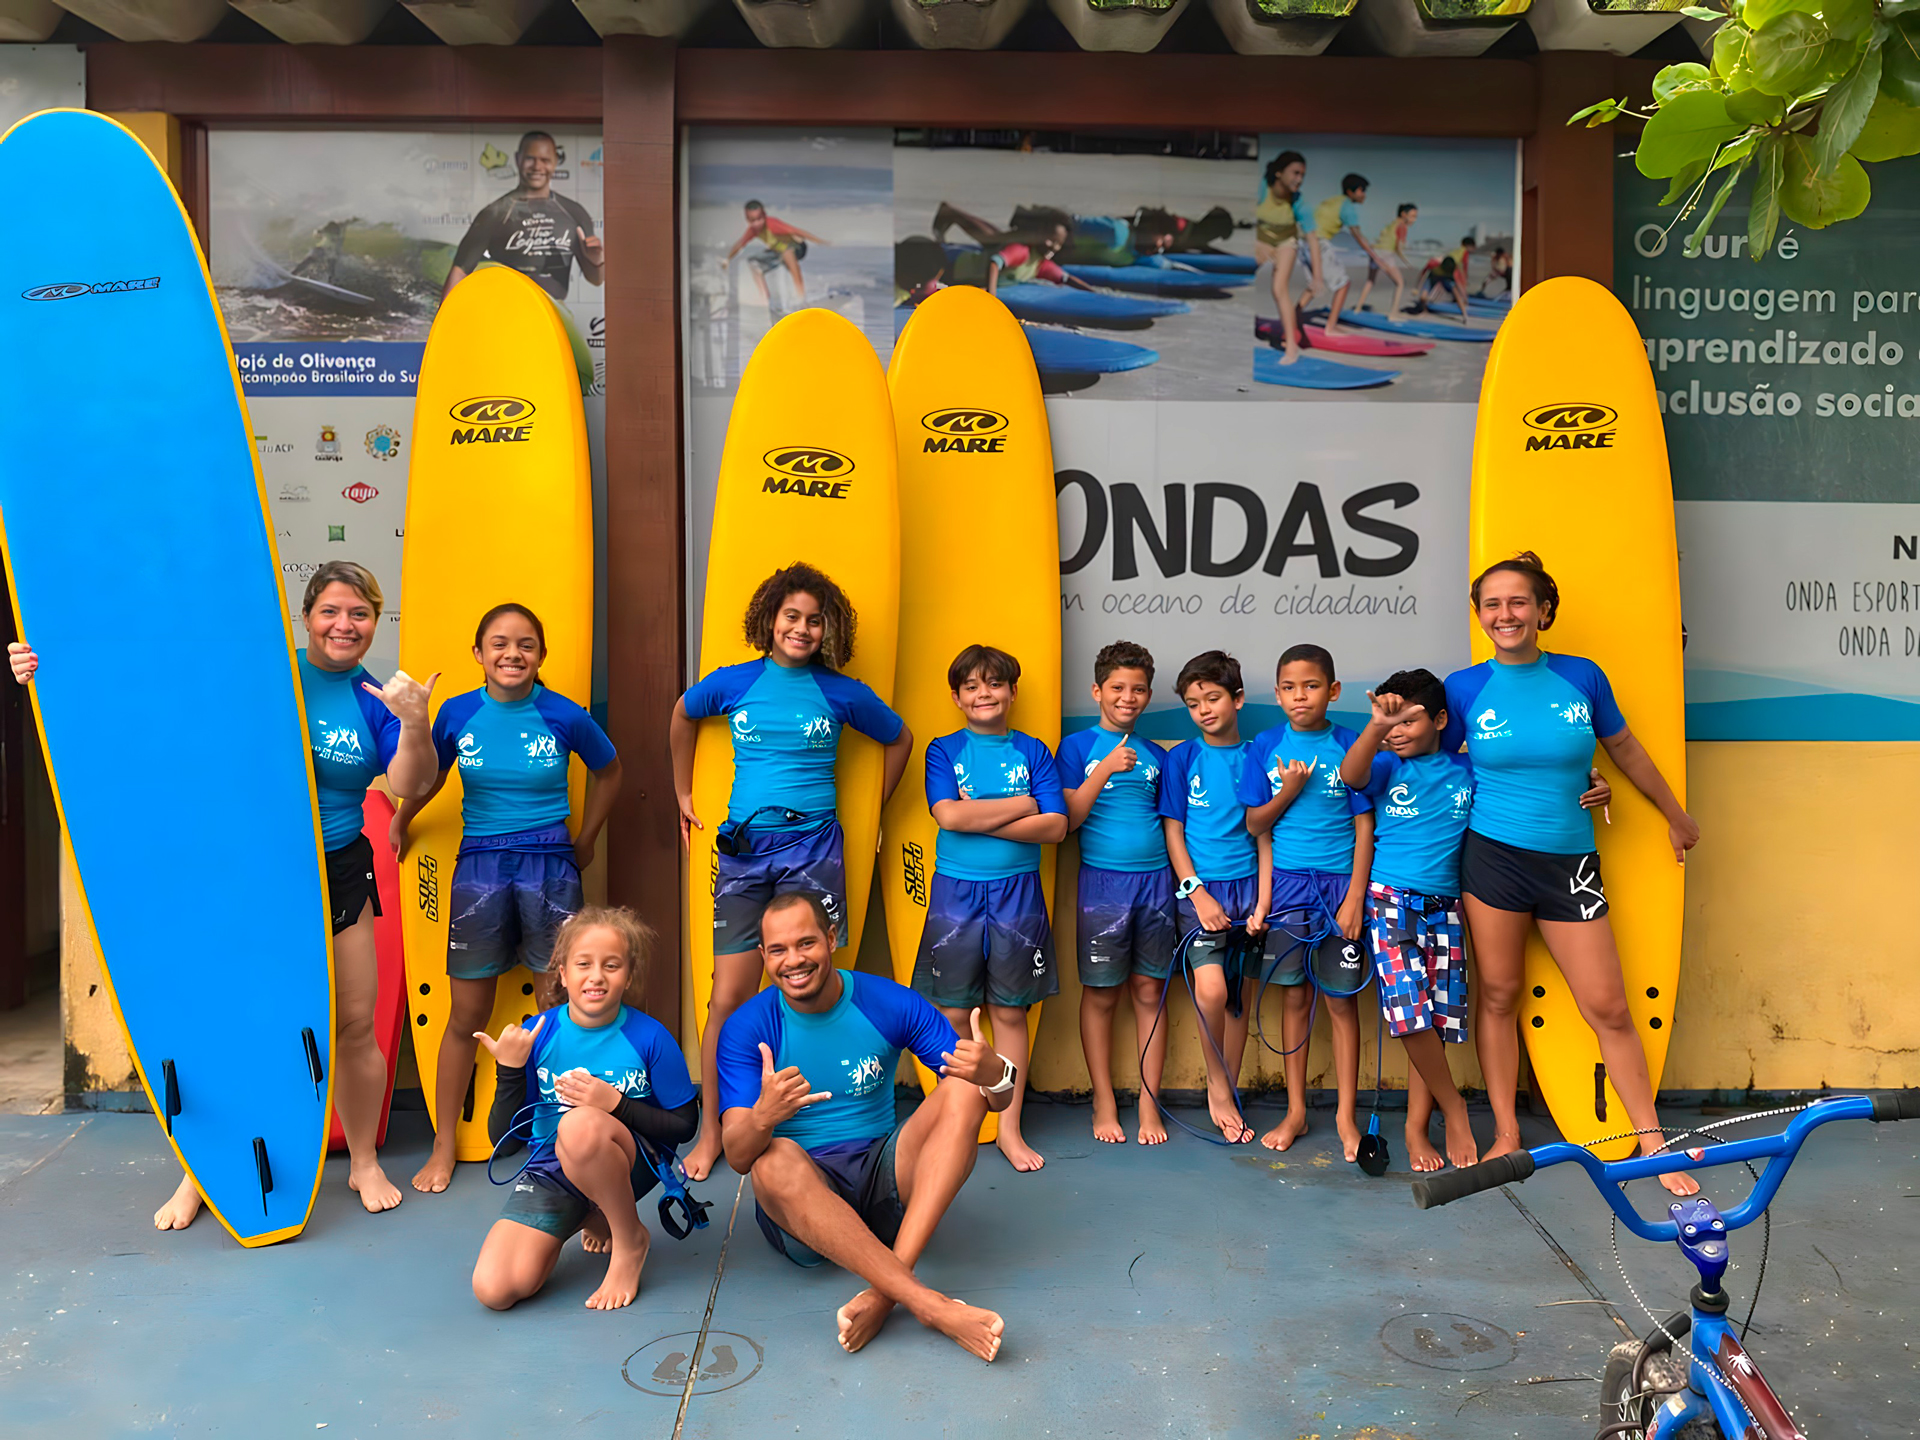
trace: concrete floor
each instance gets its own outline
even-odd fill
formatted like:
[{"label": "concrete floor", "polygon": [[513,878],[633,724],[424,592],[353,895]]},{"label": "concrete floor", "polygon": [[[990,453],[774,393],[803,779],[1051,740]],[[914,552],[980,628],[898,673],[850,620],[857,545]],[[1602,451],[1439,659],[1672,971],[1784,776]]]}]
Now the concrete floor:
[{"label": "concrete floor", "polygon": [[33,997],[22,1007],[0,1012],[0,1114],[40,1115],[60,1110],[63,1103],[62,1059],[63,1054],[58,990],[50,988]]},{"label": "concrete floor", "polygon": [[[922,1266],[929,1283],[1005,1314],[1008,1342],[990,1370],[901,1315],[864,1354],[848,1358],[834,1344],[833,1312],[859,1285],[834,1269],[802,1272],[770,1252],[757,1232],[737,1180],[700,1187],[717,1204],[713,1227],[682,1244],[658,1233],[639,1304],[611,1315],[583,1309],[600,1264],[570,1246],[547,1293],[505,1316],[479,1308],[466,1288],[472,1257],[501,1200],[476,1165],[462,1168],[451,1191],[375,1218],[360,1213],[336,1161],[301,1240],[246,1252],[206,1218],[184,1233],[156,1235],[147,1218],[175,1181],[151,1117],[80,1114],[0,1118],[0,1230],[12,1272],[0,1286],[0,1381],[8,1437],[232,1434],[697,1437],[1247,1437],[1586,1436],[1594,1429],[1596,1382],[1620,1314],[1635,1332],[1647,1327],[1611,1259],[1605,1211],[1583,1177],[1564,1168],[1435,1213],[1414,1210],[1401,1171],[1375,1182],[1334,1157],[1329,1115],[1290,1156],[1216,1149],[1184,1136],[1157,1150],[1097,1145],[1082,1107],[1035,1105],[1028,1130],[1050,1161],[1037,1176],[1017,1176],[989,1150]],[[1916,1310],[1910,1277],[1920,1128],[1850,1124],[1821,1131],[1778,1203],[1764,1295],[1749,1344],[1811,1435],[1920,1434],[1920,1367],[1904,1333]],[[1663,1312],[1681,1303],[1691,1274],[1676,1255],[1628,1240],[1622,1249],[1639,1293]],[[403,1177],[425,1153],[423,1116],[396,1114],[388,1162]],[[1742,1314],[1760,1260],[1757,1229],[1740,1235],[1730,1285]],[[1746,1184],[1729,1177],[1713,1193],[1731,1200]]]}]

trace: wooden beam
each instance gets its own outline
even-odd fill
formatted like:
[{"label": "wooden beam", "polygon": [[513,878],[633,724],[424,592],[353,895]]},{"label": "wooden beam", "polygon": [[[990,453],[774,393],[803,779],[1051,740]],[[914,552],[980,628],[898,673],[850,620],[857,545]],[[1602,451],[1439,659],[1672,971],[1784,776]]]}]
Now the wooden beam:
[{"label": "wooden beam", "polygon": [[1568,127],[1565,120],[1576,111],[1617,91],[1614,57],[1601,52],[1544,52],[1535,58],[1539,76],[1536,119],[1523,145],[1524,232],[1521,241],[1524,284],[1559,275],[1581,275],[1611,288],[1613,281],[1613,154],[1621,139],[1611,127]]},{"label": "wooden beam", "polygon": [[623,759],[624,785],[608,825],[608,897],[639,912],[659,935],[645,995],[649,1013],[678,1034],[681,1017],[682,863],[667,737],[667,720],[684,681],[685,545],[680,402],[674,50],[668,41],[627,36],[610,38],[603,49],[605,110],[606,354],[608,731]]}]

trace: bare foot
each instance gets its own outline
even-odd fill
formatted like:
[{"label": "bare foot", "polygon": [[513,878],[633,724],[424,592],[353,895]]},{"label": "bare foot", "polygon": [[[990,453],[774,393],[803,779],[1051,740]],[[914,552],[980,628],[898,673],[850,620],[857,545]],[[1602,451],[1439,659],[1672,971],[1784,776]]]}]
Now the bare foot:
[{"label": "bare foot", "polygon": [[709,1125],[704,1128],[693,1149],[685,1158],[683,1163],[687,1179],[693,1181],[707,1180],[722,1153],[721,1135],[717,1125]]},{"label": "bare foot", "polygon": [[612,1310],[629,1306],[637,1296],[641,1272],[650,1250],[650,1235],[643,1226],[640,1232],[640,1243],[630,1250],[615,1244],[609,1259],[607,1273],[601,1284],[585,1302],[586,1307],[601,1310]]},{"label": "bare foot", "polygon": [[[1693,1180],[1690,1174],[1683,1172],[1661,1174],[1658,1178],[1663,1187],[1676,1196],[1685,1197],[1698,1194],[1700,1190],[1698,1183]],[[1650,1136],[1646,1138],[1658,1143],[1657,1137]]]},{"label": "bare foot", "polygon": [[1237,1107],[1230,1098],[1218,1097],[1209,1092],[1209,1111],[1212,1122],[1230,1144],[1240,1144],[1250,1142],[1254,1133],[1244,1120]]},{"label": "bare foot", "polygon": [[1104,1100],[1096,1098],[1093,1104],[1092,1123],[1093,1135],[1097,1140],[1108,1143],[1125,1143],[1126,1135],[1118,1118],[1116,1101],[1110,1096]]},{"label": "bare foot", "polygon": [[1463,1108],[1459,1116],[1448,1115],[1445,1119],[1444,1141],[1448,1160],[1457,1167],[1464,1167],[1476,1164],[1479,1158],[1477,1144],[1473,1136],[1469,1119]]},{"label": "bare foot", "polygon": [[924,1323],[953,1339],[969,1352],[990,1363],[996,1357],[1002,1341],[1005,1322],[997,1313],[941,1297],[922,1319]]},{"label": "bare foot", "polygon": [[1344,1158],[1349,1162],[1356,1160],[1362,1136],[1362,1132],[1355,1118],[1342,1112],[1336,1112],[1336,1128],[1343,1146]]},{"label": "bare foot", "polygon": [[1279,363],[1284,366],[1296,363],[1300,357],[1301,351],[1298,342],[1285,344],[1283,351],[1282,358]]},{"label": "bare foot", "polygon": [[1003,1116],[995,1143],[1016,1171],[1027,1173],[1039,1170],[1045,1163],[1044,1158],[1023,1140],[1017,1131],[1006,1124]]},{"label": "bare foot", "polygon": [[1152,1100],[1143,1095],[1139,1103],[1136,1142],[1143,1145],[1157,1145],[1165,1143],[1168,1138],[1168,1132],[1157,1107]]},{"label": "bare foot", "polygon": [[167,1202],[154,1213],[154,1228],[164,1231],[186,1229],[198,1214],[202,1204],[202,1197],[192,1178],[183,1176],[179,1186]]},{"label": "bare foot", "polygon": [[1405,1127],[1404,1133],[1412,1170],[1417,1173],[1432,1173],[1444,1168],[1446,1162],[1430,1142],[1425,1126],[1415,1127],[1410,1124]]},{"label": "bare foot", "polygon": [[1261,1142],[1265,1147],[1278,1152],[1284,1152],[1308,1130],[1308,1118],[1304,1109],[1297,1111],[1290,1109],[1286,1117],[1261,1137]]},{"label": "bare foot", "polygon": [[436,1143],[427,1161],[411,1180],[412,1188],[421,1193],[441,1193],[448,1188],[455,1165],[454,1148],[451,1137],[443,1150],[440,1144]]},{"label": "bare foot", "polygon": [[837,1312],[838,1337],[841,1347],[849,1354],[857,1352],[877,1334],[894,1308],[894,1302],[870,1288],[857,1295]]},{"label": "bare foot", "polygon": [[380,1213],[397,1207],[402,1201],[402,1193],[390,1180],[377,1162],[371,1162],[364,1167],[350,1166],[347,1183],[350,1190],[358,1194],[365,1209],[371,1213]]},{"label": "bare foot", "polygon": [[612,1245],[609,1226],[603,1213],[595,1208],[584,1222],[580,1233],[582,1250],[589,1254],[601,1254],[612,1253]]},{"label": "bare foot", "polygon": [[1489,1160],[1513,1153],[1523,1148],[1517,1130],[1512,1132],[1504,1131],[1496,1127],[1495,1137],[1493,1145],[1479,1157],[1483,1160]]}]

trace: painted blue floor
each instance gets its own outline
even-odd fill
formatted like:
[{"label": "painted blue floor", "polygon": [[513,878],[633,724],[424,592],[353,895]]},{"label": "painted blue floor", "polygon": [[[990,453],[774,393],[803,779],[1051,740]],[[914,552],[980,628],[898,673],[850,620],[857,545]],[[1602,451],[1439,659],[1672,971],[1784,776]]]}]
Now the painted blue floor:
[{"label": "painted blue floor", "polygon": [[[185,1233],[158,1235],[148,1219],[176,1179],[150,1116],[0,1117],[0,1234],[11,1273],[0,1288],[0,1427],[10,1436],[619,1436],[643,1440],[808,1437],[1367,1437],[1469,1436],[1586,1437],[1594,1429],[1596,1382],[1621,1315],[1636,1333],[1648,1327],[1612,1259],[1605,1211],[1583,1177],[1567,1168],[1435,1212],[1415,1211],[1400,1169],[1375,1182],[1337,1159],[1329,1116],[1288,1156],[1211,1148],[1183,1135],[1155,1151],[1094,1143],[1083,1107],[1034,1105],[1027,1130],[1049,1163],[1037,1176],[1017,1176],[989,1149],[922,1265],[928,1283],[1006,1316],[1007,1344],[989,1369],[901,1315],[858,1357],[838,1351],[832,1316],[860,1283],[835,1270],[799,1271],[765,1247],[746,1194],[726,1241],[737,1181],[702,1186],[716,1223],[686,1243],[657,1234],[638,1305],[608,1316],[583,1309],[601,1262],[570,1247],[547,1293],[506,1316],[484,1311],[466,1288],[474,1252],[500,1201],[477,1167],[462,1167],[452,1191],[366,1217],[331,1163],[313,1222],[297,1243],[245,1252],[206,1217]],[[1916,1317],[1913,1234],[1920,1211],[1920,1126],[1853,1124],[1819,1131],[1778,1201],[1761,1309],[1748,1344],[1810,1434],[1920,1434],[1920,1361],[1906,1339]],[[1676,1255],[1626,1239],[1621,1246],[1634,1286],[1661,1313],[1682,1304],[1690,1274]],[[422,1116],[397,1115],[387,1163],[402,1180],[426,1153]],[[1760,1265],[1758,1228],[1738,1235],[1729,1286],[1741,1315]],[[1745,1177],[1713,1187],[1727,1201],[1744,1192]],[[1386,1127],[1403,1165],[1396,1115]]]}]

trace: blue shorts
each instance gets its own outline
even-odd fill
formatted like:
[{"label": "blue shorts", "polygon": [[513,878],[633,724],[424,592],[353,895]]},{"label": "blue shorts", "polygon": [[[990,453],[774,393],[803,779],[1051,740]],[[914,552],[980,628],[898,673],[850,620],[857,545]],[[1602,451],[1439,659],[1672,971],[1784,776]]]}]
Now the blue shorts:
[{"label": "blue shorts", "polygon": [[[1259,877],[1254,875],[1223,881],[1205,881],[1206,892],[1222,906],[1231,922],[1242,925],[1249,918],[1258,899]],[[1202,933],[1196,937],[1187,952],[1188,969],[1209,965],[1227,964],[1230,932]],[[1191,898],[1176,900],[1177,933],[1181,938],[1200,926],[1200,922]]]},{"label": "blue shorts", "polygon": [[845,945],[847,937],[843,832],[836,820],[805,830],[749,830],[750,854],[730,856],[715,851],[715,882],[713,904],[713,933],[715,954],[740,954],[758,949],[760,942],[760,916],[768,902],[781,893],[803,892],[818,895],[835,925],[838,945]]},{"label": "blue shorts", "polygon": [[1103,988],[1121,985],[1131,973],[1165,980],[1179,936],[1175,930],[1172,876],[1168,867],[1142,872],[1113,871],[1082,864],[1078,875],[1076,936],[1079,978],[1083,986]]},{"label": "blue shorts", "polygon": [[488,979],[507,973],[519,962],[538,972],[547,967],[559,927],[584,905],[580,875],[565,825],[498,836],[468,837],[461,847],[451,884],[447,969],[451,978]]},{"label": "blue shorts", "polygon": [[[882,1244],[892,1248],[905,1214],[898,1190],[895,1169],[898,1128],[877,1140],[833,1143],[807,1152],[832,1191],[849,1206]],[[756,1222],[772,1248],[796,1264],[810,1269],[824,1263],[824,1257],[775,1224],[756,1201]]]},{"label": "blue shorts", "polygon": [[[580,1229],[596,1206],[565,1177],[555,1150],[549,1145],[539,1145],[527,1166],[511,1184],[502,1217],[565,1241]],[[629,1176],[636,1201],[658,1184],[658,1177],[646,1159],[636,1149],[636,1162]]]},{"label": "blue shorts", "polygon": [[1334,922],[1347,893],[1352,876],[1329,871],[1276,869],[1273,873],[1273,894],[1265,952],[1266,961],[1274,964],[1269,983],[1290,987],[1307,984],[1307,942]]},{"label": "blue shorts", "polygon": [[1423,895],[1374,882],[1367,888],[1366,915],[1380,1002],[1388,1031],[1397,1038],[1427,1030],[1437,1030],[1447,1042],[1467,1041],[1468,978],[1462,941],[1461,909],[1457,897]]},{"label": "blue shorts", "polygon": [[1058,993],[1058,984],[1051,928],[1038,872],[1030,872],[991,881],[967,881],[943,875],[936,870],[929,885],[928,911],[913,977],[913,988],[938,1007],[964,1009],[983,1004],[1011,1007],[1028,1007]]}]

